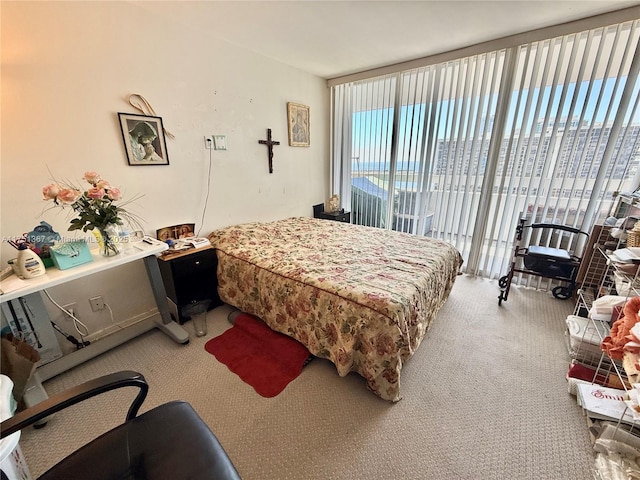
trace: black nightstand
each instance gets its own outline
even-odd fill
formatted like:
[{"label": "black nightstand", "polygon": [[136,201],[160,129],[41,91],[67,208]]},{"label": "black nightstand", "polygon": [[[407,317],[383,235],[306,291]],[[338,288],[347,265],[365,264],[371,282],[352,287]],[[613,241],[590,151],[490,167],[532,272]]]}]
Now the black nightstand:
[{"label": "black nightstand", "polygon": [[338,212],[334,213],[326,212],[320,212],[316,217],[316,218],[332,220],[341,222],[350,223],[350,212]]},{"label": "black nightstand", "polygon": [[167,294],[170,310],[173,317],[181,324],[189,318],[182,317],[181,312],[183,307],[193,301],[210,300],[209,310],[222,305],[217,289],[217,256],[213,247],[205,247],[160,257],[158,263]]},{"label": "black nightstand", "polygon": [[324,211],[324,204],[313,205],[314,218],[325,219],[347,223],[351,223],[350,216],[350,212],[337,212],[333,213]]}]

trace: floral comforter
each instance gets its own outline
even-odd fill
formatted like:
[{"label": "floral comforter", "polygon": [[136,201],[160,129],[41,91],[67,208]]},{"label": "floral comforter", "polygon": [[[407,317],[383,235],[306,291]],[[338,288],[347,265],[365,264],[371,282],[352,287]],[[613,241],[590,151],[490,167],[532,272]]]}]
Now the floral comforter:
[{"label": "floral comforter", "polygon": [[218,291],[223,301],[243,311],[260,317],[273,329],[293,337],[302,343],[316,356],[328,359],[334,363],[341,377],[353,371],[364,377],[370,389],[385,400],[396,401],[400,399],[400,374],[403,364],[416,350],[437,313],[448,297],[462,263],[461,255],[453,246],[445,242],[398,232],[320,219],[297,217],[266,223],[251,223],[231,226],[214,231],[208,236],[218,255]]}]

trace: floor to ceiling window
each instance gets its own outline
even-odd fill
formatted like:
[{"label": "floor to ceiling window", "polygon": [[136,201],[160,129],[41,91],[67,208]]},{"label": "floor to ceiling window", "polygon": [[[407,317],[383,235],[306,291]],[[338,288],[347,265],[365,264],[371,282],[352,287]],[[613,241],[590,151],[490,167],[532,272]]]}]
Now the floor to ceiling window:
[{"label": "floor to ceiling window", "polygon": [[632,191],[640,185],[638,172],[640,123],[638,71],[640,64],[638,20],[469,56],[383,76],[333,85],[333,190],[351,210],[354,223],[441,238],[454,244],[464,256],[466,271],[494,278],[508,271],[514,233],[518,220],[564,224],[587,230],[608,215],[616,191]]}]

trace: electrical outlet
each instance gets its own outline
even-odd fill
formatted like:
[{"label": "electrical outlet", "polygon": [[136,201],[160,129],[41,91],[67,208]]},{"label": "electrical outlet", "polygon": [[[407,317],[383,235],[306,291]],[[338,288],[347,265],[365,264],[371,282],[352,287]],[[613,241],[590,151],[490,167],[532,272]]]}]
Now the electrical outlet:
[{"label": "electrical outlet", "polygon": [[[69,313],[77,318],[78,317],[77,308],[77,303],[73,302],[75,303],[70,303],[62,306],[63,309],[69,312]],[[71,319],[70,315],[65,314],[65,318],[67,319]]]},{"label": "electrical outlet", "polygon": [[102,296],[97,296],[89,298],[89,301],[93,312],[96,312],[104,309],[105,307],[104,301]]},{"label": "electrical outlet", "polygon": [[210,149],[208,150],[214,149],[214,140],[213,136],[204,136],[205,148],[206,149]]}]

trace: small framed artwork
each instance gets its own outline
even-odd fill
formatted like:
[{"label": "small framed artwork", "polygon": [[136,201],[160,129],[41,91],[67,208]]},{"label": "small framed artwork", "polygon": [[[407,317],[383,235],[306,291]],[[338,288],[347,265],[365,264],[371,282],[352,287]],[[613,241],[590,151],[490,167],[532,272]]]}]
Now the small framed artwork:
[{"label": "small framed artwork", "polygon": [[162,228],[156,230],[157,239],[161,241],[171,240],[175,241],[181,239],[189,238],[195,236],[194,230],[195,224],[191,223],[185,224],[180,224]]},{"label": "small framed artwork", "polygon": [[166,143],[162,121],[161,117],[122,113],[118,113],[127,160],[129,165],[169,165]]},{"label": "small framed artwork", "polygon": [[301,146],[306,147],[310,146],[310,107],[305,105],[289,102],[287,104],[288,128],[288,137],[290,146]]}]

